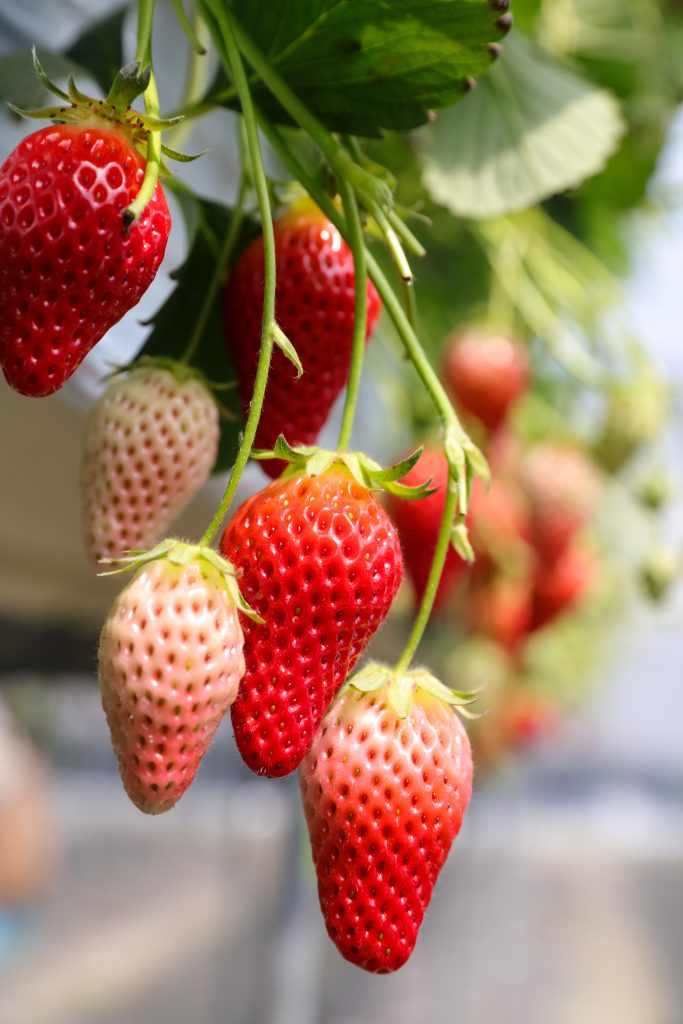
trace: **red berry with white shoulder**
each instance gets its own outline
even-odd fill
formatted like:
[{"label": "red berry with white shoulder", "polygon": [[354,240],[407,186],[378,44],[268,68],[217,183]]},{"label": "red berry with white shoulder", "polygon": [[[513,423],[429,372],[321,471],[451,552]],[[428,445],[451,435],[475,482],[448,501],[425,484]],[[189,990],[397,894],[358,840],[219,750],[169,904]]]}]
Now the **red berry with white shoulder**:
[{"label": "red berry with white shoulder", "polygon": [[390,973],[400,968],[410,957],[436,882],[460,828],[472,792],[472,759],[468,736],[451,704],[458,704],[458,698],[423,669],[399,674],[371,664],[351,680],[327,712],[300,769],[300,787],[317,876],[320,905],[329,936],[345,959],[372,973]]}]

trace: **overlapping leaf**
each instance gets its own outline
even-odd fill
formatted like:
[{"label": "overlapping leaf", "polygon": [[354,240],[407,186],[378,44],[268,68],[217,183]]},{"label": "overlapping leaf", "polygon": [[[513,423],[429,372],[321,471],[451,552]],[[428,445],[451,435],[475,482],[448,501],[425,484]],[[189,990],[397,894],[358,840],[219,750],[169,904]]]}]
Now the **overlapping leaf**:
[{"label": "overlapping leaf", "polygon": [[[233,8],[245,28],[308,108],[331,130],[374,136],[381,129],[407,129],[426,122],[429,110],[453,104],[468,89],[468,80],[486,70],[494,56],[488,45],[505,35],[508,19],[502,16],[506,0],[234,0]],[[256,98],[270,116],[281,121],[288,120],[279,106],[263,88],[256,86]]]},{"label": "overlapping leaf", "polygon": [[499,63],[482,79],[477,90],[458,107],[443,113],[429,134],[425,166],[425,182],[433,198],[461,217],[484,218],[509,213],[532,205],[580,183],[600,170],[616,147],[624,128],[617,103],[609,93],[597,88],[558,63],[517,34],[509,39]]}]

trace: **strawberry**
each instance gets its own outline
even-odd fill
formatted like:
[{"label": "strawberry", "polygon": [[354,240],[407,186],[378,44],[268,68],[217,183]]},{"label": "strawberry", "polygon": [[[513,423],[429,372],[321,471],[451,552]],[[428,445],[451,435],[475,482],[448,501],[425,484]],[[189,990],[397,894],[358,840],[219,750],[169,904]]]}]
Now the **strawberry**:
[{"label": "strawberry", "polygon": [[[344,958],[372,973],[388,973],[401,967],[411,955],[433,889],[460,826],[472,792],[472,759],[467,734],[449,703],[457,701],[453,694],[422,669],[396,677],[380,666],[370,665],[351,681],[328,710],[300,769],[300,787],[318,881],[319,900],[327,931]],[[373,675],[379,676],[380,688],[374,689]]]},{"label": "strawberry", "polygon": [[515,564],[524,564],[531,558],[528,543],[530,529],[527,506],[522,495],[503,479],[494,477],[486,488],[478,479],[474,480],[468,518],[474,551],[479,562],[495,563],[505,568]]},{"label": "strawberry", "polygon": [[47,396],[61,388],[90,350],[127,311],[136,305],[155,277],[165,251],[171,223],[163,191],[159,183],[141,217],[126,231],[121,214],[136,196],[143,179],[145,162],[123,127],[95,116],[80,124],[54,124],[29,135],[12,152],[0,170],[0,306],[3,312],[0,328],[0,363],[10,387],[27,396]]},{"label": "strawberry", "polygon": [[495,431],[504,423],[514,402],[527,389],[530,377],[529,360],[526,348],[520,343],[502,335],[488,334],[478,330],[468,330],[463,333],[457,332],[448,340],[443,371],[444,378],[460,408],[475,417],[490,431]]},{"label": "strawberry", "polygon": [[272,776],[283,776],[297,768],[328,705],[386,615],[403,576],[400,543],[391,522],[376,498],[338,460],[315,477],[295,468],[247,500],[236,513],[222,537],[221,552],[239,571],[241,592],[264,620],[262,624],[244,622],[246,673],[231,715],[236,741],[244,761],[255,772]]},{"label": "strawberry", "polygon": [[550,622],[562,613],[568,611],[586,597],[596,582],[598,569],[596,561],[590,552],[580,547],[570,546],[550,565],[539,565],[534,578],[533,589],[532,629],[538,629]]},{"label": "strawberry", "polygon": [[[313,444],[325,422],[338,395],[347,383],[353,336],[355,298],[353,255],[334,225],[311,202],[296,204],[274,224],[277,276],[275,305],[279,325],[297,351],[305,373],[297,379],[295,368],[279,348],[274,351],[262,413],[255,439],[256,448],[271,449],[280,433],[293,445]],[[229,278],[224,297],[223,315],[224,329],[245,415],[250,405],[260,345],[263,300],[264,258],[262,237],[257,239],[245,250]],[[368,340],[380,312],[380,301],[373,284],[367,283],[367,336]],[[284,466],[276,460],[261,463],[266,471],[275,478]]]},{"label": "strawberry", "polygon": [[512,654],[517,653],[525,640],[531,628],[532,617],[531,590],[529,581],[526,576],[511,576],[498,574],[482,582],[476,581],[471,589],[468,612],[471,626],[473,630],[488,637]]},{"label": "strawberry", "polygon": [[[449,473],[448,463],[442,449],[435,447],[425,447],[419,460],[402,479],[401,483],[411,486],[427,484],[434,492],[418,500],[404,501],[392,496],[388,501],[389,511],[400,535],[406,568],[411,578],[416,606],[420,604],[425,591],[440,527],[444,512]],[[446,603],[455,583],[467,563],[450,546],[436,595],[433,610],[438,612]]]},{"label": "strawberry", "polygon": [[126,793],[141,811],[155,815],[171,809],[189,786],[221,720],[234,699],[244,670],[243,637],[237,611],[239,593],[231,569],[214,551],[168,540],[140,558],[127,560],[134,566],[141,564],[136,576],[116,600],[104,624],[99,644],[99,675],[103,704]]},{"label": "strawberry", "polygon": [[535,445],[526,453],[520,468],[520,484],[529,499],[531,519],[531,539],[542,561],[551,563],[559,558],[579,531],[586,526],[595,509],[599,492],[599,478],[591,461],[579,450],[559,444],[545,443]]},{"label": "strawberry", "polygon": [[517,690],[507,693],[501,715],[501,725],[504,741],[507,746],[524,747],[530,746],[557,732],[559,724],[559,715],[557,710],[547,697],[529,690]]},{"label": "strawberry", "polygon": [[217,405],[211,394],[195,373],[177,364],[162,365],[138,365],[124,376],[116,377],[91,411],[85,429],[81,476],[86,545],[89,556],[94,560],[118,557],[128,550],[147,549],[159,539],[206,480],[215,461],[219,436]]}]

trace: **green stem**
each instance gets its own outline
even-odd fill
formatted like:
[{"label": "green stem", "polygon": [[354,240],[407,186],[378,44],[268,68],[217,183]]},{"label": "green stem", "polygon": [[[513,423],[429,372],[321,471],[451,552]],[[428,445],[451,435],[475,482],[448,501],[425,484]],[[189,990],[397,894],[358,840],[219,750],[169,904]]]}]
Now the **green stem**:
[{"label": "green stem", "polygon": [[353,190],[344,178],[340,178],[338,184],[348,227],[349,243],[353,256],[354,267],[355,295],[354,331],[347,389],[341,427],[337,447],[340,452],[346,451],[350,441],[359,389],[366,343],[367,323],[367,268],[365,256],[365,247],[359,210]]},{"label": "green stem", "polygon": [[198,316],[190,339],[183,355],[179,361],[184,364],[190,364],[202,339],[218,290],[225,279],[227,268],[238,237],[240,228],[243,220],[245,198],[247,190],[247,180],[243,170],[235,203],[224,240]]},{"label": "green stem", "polygon": [[137,43],[137,48],[135,58],[143,68],[148,65],[151,65],[151,39],[155,0],[138,0]]},{"label": "green stem", "polygon": [[236,459],[220,504],[201,541],[204,546],[210,544],[219,530],[235,494],[252,449],[261,413],[275,337],[275,302],[276,268],[274,234],[268,187],[261,151],[252,97],[227,8],[218,0],[212,0],[212,8],[220,31],[231,76],[239,95],[243,116],[252,177],[257,197],[262,225],[264,256],[264,286],[261,342],[250,408]]},{"label": "green stem", "polygon": [[450,546],[452,529],[458,501],[457,487],[454,481],[449,480],[443,514],[436,543],[431,567],[425,591],[407,643],[396,665],[395,672],[401,672],[407,669],[418,647],[428,623]]},{"label": "green stem", "polygon": [[[481,467],[485,462],[463,428],[446,392],[423,350],[418,338],[402,305],[372,254],[366,250],[368,272],[378,292],[414,367],[422,381],[442,422],[446,439],[447,456],[457,472],[459,491],[459,510],[464,515],[468,507],[470,486],[469,475],[466,471],[469,459],[475,471],[481,475]],[[257,108],[260,126],[275,151],[294,176],[302,183],[316,203],[348,242],[350,238],[349,229],[343,217],[315,178],[291,151],[279,132]]]},{"label": "green stem", "polygon": [[294,120],[318,145],[338,178],[345,177],[357,193],[363,204],[372,212],[374,207],[390,209],[392,201],[391,191],[386,183],[378,179],[356,163],[340,143],[304,105],[245,31],[230,10],[226,8],[223,15],[230,21],[241,53],[265,86]]},{"label": "green stem", "polygon": [[[159,177],[162,155],[161,144],[161,133],[150,131],[147,135],[147,159],[143,181],[139,191],[134,200],[123,212],[124,227],[128,229],[141,215],[152,198]],[[151,38],[154,7],[154,0],[139,0],[138,9],[138,36],[136,56],[142,69],[148,66],[152,68]],[[149,83],[143,95],[146,113],[156,118],[160,117],[159,98],[154,74],[152,69]]]}]

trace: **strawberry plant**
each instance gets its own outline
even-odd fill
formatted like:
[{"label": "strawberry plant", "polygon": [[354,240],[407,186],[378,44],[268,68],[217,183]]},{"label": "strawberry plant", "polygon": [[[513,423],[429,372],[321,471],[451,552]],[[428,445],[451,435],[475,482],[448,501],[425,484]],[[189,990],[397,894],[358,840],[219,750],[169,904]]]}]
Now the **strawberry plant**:
[{"label": "strawberry plant", "polygon": [[[8,385],[31,399],[55,393],[150,286],[161,264],[173,216],[184,221],[187,255],[134,360],[114,369],[85,426],[81,482],[87,549],[106,572],[135,572],[104,621],[98,657],[102,699],[125,790],[141,811],[167,812],[184,794],[228,710],[241,757],[258,774],[282,777],[298,768],[325,926],[343,956],[372,973],[393,972],[407,960],[472,793],[472,757],[464,718],[472,697],[453,637],[488,649],[494,737],[474,721],[475,756],[543,733],[553,702],[533,689],[539,648],[599,593],[603,565],[587,538],[610,483],[657,433],[663,389],[632,338],[607,344],[604,309],[617,301],[616,281],[571,213],[576,194],[556,196],[596,175],[637,130],[603,82],[579,73],[580,54],[564,53],[551,2],[520,3],[525,29],[502,44],[513,23],[507,0],[369,0],[355,5],[326,0],[197,0],[190,20],[180,0],[172,8],[189,55],[188,89],[174,114],[162,116],[153,48],[154,0],[137,0],[137,53],[125,65],[119,14],[90,30],[63,56],[33,53],[34,81],[16,84],[16,105],[54,92],[58,105],[18,111],[52,122],[19,143],[0,169],[0,360]],[[199,118],[220,108],[233,112],[239,172],[233,208],[200,195],[172,165],[194,159],[175,148]],[[167,534],[212,471],[229,471],[223,494],[203,535],[190,544]],[[403,577],[403,559],[416,597],[413,624],[403,622],[386,663],[357,664],[392,608]],[[394,417],[423,444],[391,467],[351,445],[359,433],[379,448],[390,392]],[[235,510],[232,505],[250,459],[273,478]],[[591,432],[575,412],[589,387],[603,416]],[[414,663],[418,648],[439,661],[453,689]],[[345,393],[336,438],[318,448],[320,432],[334,430],[333,405]],[[637,402],[641,380],[649,385],[645,414],[632,418]],[[104,98],[86,96],[75,79],[88,76]],[[360,392],[366,364],[375,387]],[[435,609],[443,625],[425,635]],[[359,410],[373,419],[363,433]]]}]

